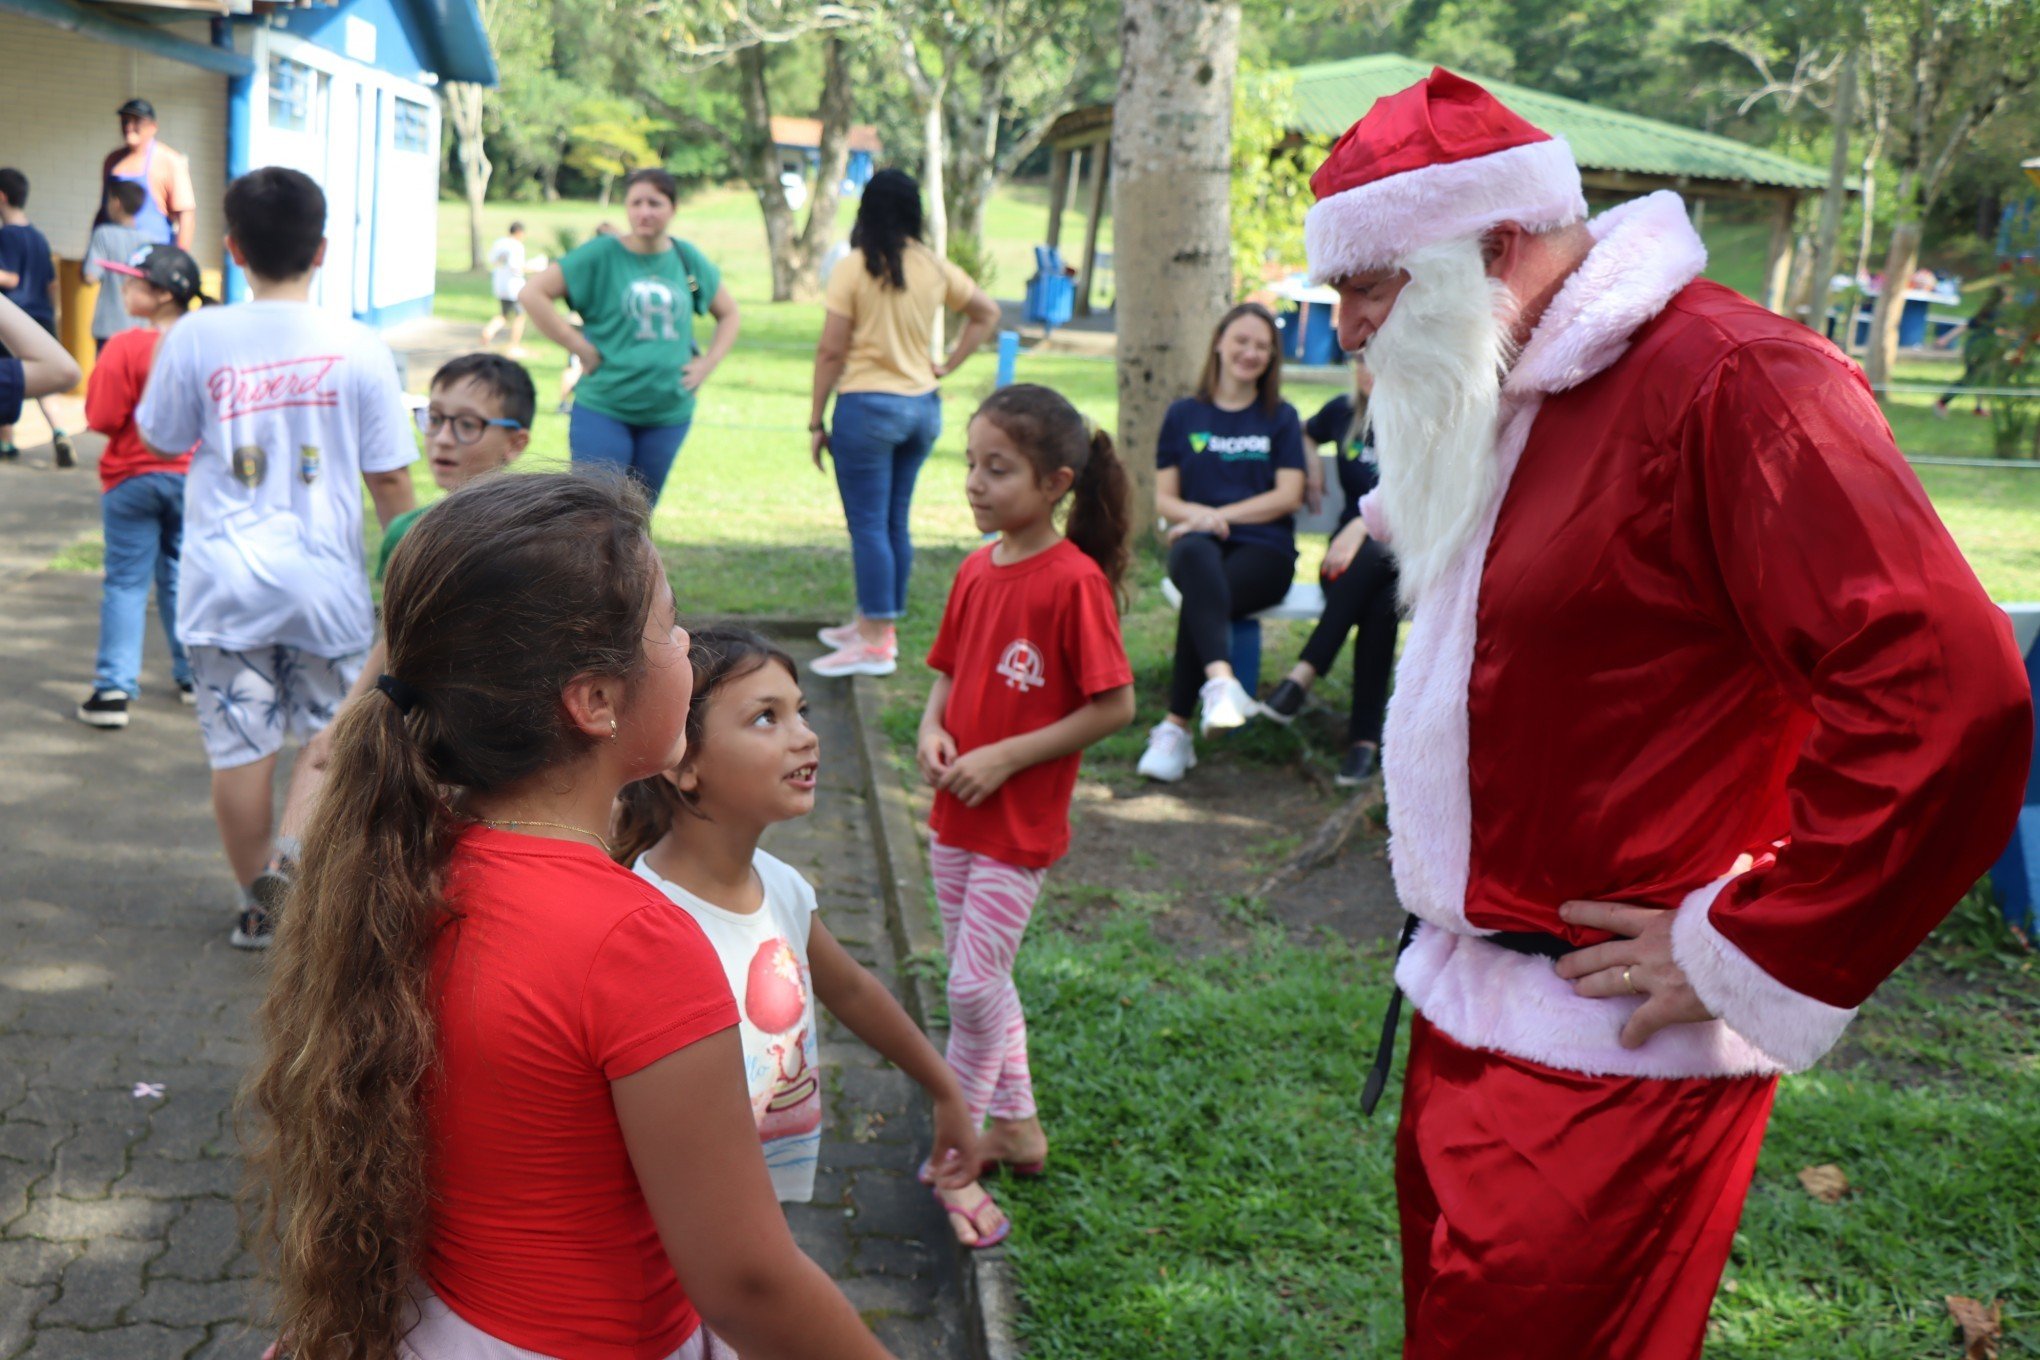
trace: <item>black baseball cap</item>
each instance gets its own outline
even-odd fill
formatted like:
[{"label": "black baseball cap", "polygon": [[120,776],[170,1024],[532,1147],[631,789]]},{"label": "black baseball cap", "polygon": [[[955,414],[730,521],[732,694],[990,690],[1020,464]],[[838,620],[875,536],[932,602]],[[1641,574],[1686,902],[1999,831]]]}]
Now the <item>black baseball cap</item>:
[{"label": "black baseball cap", "polygon": [[145,98],[130,98],[117,109],[117,116],[124,118],[133,117],[156,121],[157,115],[152,103]]},{"label": "black baseball cap", "polygon": [[178,303],[188,305],[192,300],[211,301],[202,297],[200,269],[193,257],[175,245],[154,245],[137,252],[128,263],[103,261],[103,268],[110,272],[138,278],[171,294]]}]

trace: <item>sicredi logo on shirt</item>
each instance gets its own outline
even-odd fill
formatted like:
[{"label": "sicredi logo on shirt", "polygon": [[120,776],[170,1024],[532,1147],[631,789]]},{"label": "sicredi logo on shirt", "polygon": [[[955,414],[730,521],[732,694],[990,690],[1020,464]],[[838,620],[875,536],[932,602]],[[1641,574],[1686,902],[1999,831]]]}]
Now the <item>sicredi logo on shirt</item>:
[{"label": "sicredi logo on shirt", "polygon": [[1226,461],[1269,461],[1272,456],[1272,439],[1266,434],[1219,436],[1206,432],[1192,432],[1187,439],[1194,453],[1215,453]]}]

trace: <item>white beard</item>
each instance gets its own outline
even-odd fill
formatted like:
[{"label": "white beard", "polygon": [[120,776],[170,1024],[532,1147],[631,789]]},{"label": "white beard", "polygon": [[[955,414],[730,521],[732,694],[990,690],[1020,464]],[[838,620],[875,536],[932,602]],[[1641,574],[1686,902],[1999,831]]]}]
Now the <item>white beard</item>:
[{"label": "white beard", "polygon": [[1393,537],[1389,545],[1398,560],[1402,603],[1413,606],[1470,542],[1484,521],[1498,488],[1496,447],[1502,378],[1518,350],[1512,334],[1519,306],[1504,284],[1487,276],[1476,237],[1419,249],[1400,262],[1409,277],[1386,319],[1364,349],[1364,360],[1376,379],[1367,415],[1376,436],[1381,504]]}]

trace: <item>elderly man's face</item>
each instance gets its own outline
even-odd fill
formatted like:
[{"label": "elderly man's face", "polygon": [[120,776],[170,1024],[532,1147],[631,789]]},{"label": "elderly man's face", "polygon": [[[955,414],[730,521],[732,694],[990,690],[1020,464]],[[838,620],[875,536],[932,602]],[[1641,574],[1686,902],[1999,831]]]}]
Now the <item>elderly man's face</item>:
[{"label": "elderly man's face", "polygon": [[1334,281],[1332,286],[1338,294],[1337,331],[1341,348],[1349,354],[1361,351],[1388,317],[1397,297],[1408,280],[1408,275],[1400,269],[1384,269],[1347,276]]},{"label": "elderly man's face", "polygon": [[157,126],[154,120],[131,115],[125,115],[120,118],[123,141],[129,148],[138,148],[144,145],[154,136]]}]

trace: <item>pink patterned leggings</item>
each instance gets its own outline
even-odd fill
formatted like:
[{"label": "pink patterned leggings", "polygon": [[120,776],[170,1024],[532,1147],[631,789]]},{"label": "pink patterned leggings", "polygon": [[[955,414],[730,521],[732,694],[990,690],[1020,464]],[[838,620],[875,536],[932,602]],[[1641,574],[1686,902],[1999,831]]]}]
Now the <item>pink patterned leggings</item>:
[{"label": "pink patterned leggings", "polygon": [[930,843],[931,867],[949,963],[948,993],[950,1024],[947,1059],[959,1079],[975,1122],[987,1116],[1018,1121],[1036,1113],[1028,1065],[1025,1018],[1012,975],[1018,949],[1047,870],[1016,867],[970,851],[945,846],[938,841]]}]

